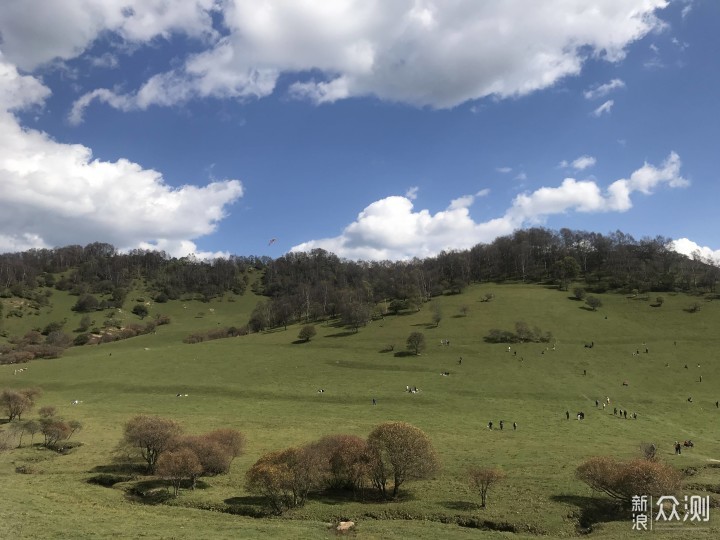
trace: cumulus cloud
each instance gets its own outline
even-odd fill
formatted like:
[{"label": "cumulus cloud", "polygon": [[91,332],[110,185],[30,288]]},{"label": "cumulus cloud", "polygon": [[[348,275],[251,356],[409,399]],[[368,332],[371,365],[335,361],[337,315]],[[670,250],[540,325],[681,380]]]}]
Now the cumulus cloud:
[{"label": "cumulus cloud", "polygon": [[586,169],[595,165],[596,163],[596,158],[588,155],[583,155],[570,162],[566,160],[561,161],[558,166],[561,168],[572,168],[578,171]]},{"label": "cumulus cloud", "polygon": [[620,79],[613,79],[607,83],[598,86],[592,89],[588,90],[584,92],[584,97],[589,100],[605,97],[607,95],[611,92],[617,89],[624,88],[626,84]]},{"label": "cumulus cloud", "polygon": [[568,212],[624,212],[632,207],[631,194],[638,192],[648,195],[663,184],[675,189],[689,184],[680,174],[681,160],[673,151],[659,167],[646,163],[627,178],[617,180],[604,189],[594,181],[566,178],[557,187],[542,187],[532,192],[517,195],[503,216],[477,222],[470,216],[470,208],[476,197],[487,194],[485,190],[474,195],[467,195],[454,199],[445,210],[432,214],[426,209],[416,210],[408,197],[392,196],[372,203],[337,237],[309,241],[293,247],[290,251],[297,252],[321,248],[350,259],[397,260],[432,256],[443,250],[469,248],[478,243],[491,241],[526,225],[542,223],[547,217]]},{"label": "cumulus cloud", "polygon": [[127,42],[141,44],[158,37],[166,38],[177,31],[198,38],[208,40],[217,34],[212,25],[212,12],[217,6],[216,0],[66,0],[60,1],[34,0],[4,0],[0,14],[0,32],[3,52],[8,60],[25,71],[30,71],[53,60],[68,60],[81,54],[104,32],[113,32]]},{"label": "cumulus cloud", "polygon": [[168,185],[160,173],[125,159],[109,162],[93,158],[91,150],[84,146],[57,143],[44,133],[21,127],[11,110],[41,105],[50,91],[33,77],[20,75],[17,69],[0,58],[0,215],[0,250],[5,251],[103,241],[125,248],[153,245],[166,249],[174,255],[187,255],[186,248],[196,250],[192,240],[213,232],[226,213],[225,208],[243,194],[242,183],[233,179],[216,181],[202,187],[187,185],[177,188]]},{"label": "cumulus cloud", "polygon": [[687,238],[681,238],[672,241],[668,247],[674,251],[689,257],[702,258],[702,259],[711,261],[715,266],[720,266],[720,249],[716,250],[706,246],[701,246],[695,242]]},{"label": "cumulus cloud", "polygon": [[601,105],[595,109],[592,113],[593,116],[598,117],[602,116],[604,114],[609,114],[611,111],[614,104],[614,100],[607,100]]},{"label": "cumulus cloud", "polygon": [[[121,109],[175,104],[201,97],[244,99],[267,96],[275,91],[277,79],[284,73],[297,78],[289,87],[290,96],[320,103],[361,96],[374,96],[383,100],[437,108],[450,108],[465,102],[491,96],[502,98],[520,96],[551,86],[564,77],[580,74],[583,63],[591,57],[617,62],[624,58],[627,46],[663,25],[656,13],[668,5],[668,0],[546,0],[542,2],[499,2],[411,0],[330,2],[323,0],[258,2],[254,0],[236,0],[223,2],[171,0],[153,0],[146,9],[143,0],[73,0],[71,6],[86,4],[92,8],[87,16],[72,11],[65,16],[73,22],[61,26],[62,31],[91,27],[76,37],[63,42],[51,31],[49,37],[38,31],[41,41],[57,48],[35,46],[24,61],[31,66],[53,54],[64,58],[77,53],[104,27],[128,39],[137,40],[174,31],[214,36],[207,48],[187,58],[178,68],[152,76],[140,89],[120,98],[95,91],[80,99],[73,116],[81,119],[82,109],[95,99]],[[222,20],[223,36],[213,34],[210,14],[214,9]],[[144,34],[139,23],[140,14],[149,12],[151,22]],[[181,11],[175,18],[169,16],[175,6]],[[25,56],[13,46],[13,55]],[[130,10],[117,9],[130,2]],[[81,25],[76,20],[91,17]],[[159,7],[171,1],[164,11]],[[296,77],[304,73],[313,77]]]},{"label": "cumulus cloud", "polygon": [[406,191],[405,197],[411,200],[415,200],[417,198],[417,194],[419,190],[419,186],[413,186]]}]

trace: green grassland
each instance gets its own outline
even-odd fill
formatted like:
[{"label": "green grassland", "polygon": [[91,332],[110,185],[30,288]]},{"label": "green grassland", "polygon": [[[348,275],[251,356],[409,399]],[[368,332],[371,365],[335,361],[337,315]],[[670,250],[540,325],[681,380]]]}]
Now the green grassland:
[{"label": "green grassland", "polygon": [[[717,502],[720,489],[720,410],[714,406],[720,395],[720,302],[667,293],[662,307],[652,307],[652,301],[612,294],[600,295],[604,306],[594,313],[562,291],[535,285],[474,285],[460,295],[436,298],[444,314],[438,327],[432,325],[430,308],[377,320],[355,333],[332,323],[318,324],[316,337],[306,343],[297,342],[298,327],[190,345],[181,341],[189,333],[222,325],[243,325],[258,298],[251,294],[209,302],[181,301],[150,305],[151,314],[168,314],[173,322],[151,334],[109,344],[69,348],[61,359],[32,361],[25,372],[14,376],[14,366],[0,366],[0,388],[38,386],[45,390],[37,405],[55,405],[65,417],[80,420],[85,427],[75,438],[84,444],[63,456],[36,446],[0,453],[0,538],[83,538],[114,537],[183,538],[321,538],[334,536],[326,524],[343,517],[358,521],[357,538],[571,537],[578,535],[578,517],[604,499],[574,478],[574,470],[583,459],[597,454],[625,458],[638,457],[640,442],[657,442],[661,458],[682,469],[693,468],[688,493],[710,494]],[[259,519],[218,511],[257,503],[244,488],[244,472],[265,452],[312,441],[332,433],[366,435],[379,423],[390,420],[409,421],[431,437],[443,463],[442,472],[431,480],[408,484],[399,501],[382,503],[318,496],[281,518]],[[247,433],[247,452],[234,461],[230,475],[206,479],[202,490],[182,491],[177,499],[157,506],[128,500],[121,484],[107,489],[86,481],[112,464],[113,451],[121,437],[123,423],[136,414],[155,414],[174,418],[191,434],[229,426]],[[67,317],[66,332],[76,328],[81,316],[69,310],[77,298],[55,291],[49,307],[2,320],[11,335]],[[494,345],[483,341],[491,328],[513,330],[517,320],[553,333],[554,340],[547,344]],[[503,468],[508,478],[491,492],[486,510],[464,481],[465,471],[471,464]],[[595,522],[593,538],[625,538],[635,536],[629,519]],[[716,538],[720,532],[720,510],[712,508],[710,522],[683,533],[686,538]],[[420,356],[396,356],[412,331],[424,332],[428,345]],[[515,534],[458,526],[472,519],[490,524],[511,524]],[[139,293],[133,293],[117,316],[130,323],[140,320],[129,312]],[[675,457],[672,442],[691,438],[697,446]],[[613,415],[613,406],[638,414],[638,420],[621,420]],[[506,429],[489,431],[486,424],[503,419]],[[648,533],[660,538],[677,537],[677,530]],[[611,398],[608,409],[595,408],[595,399]],[[696,300],[703,306],[696,314],[684,310]],[[17,474],[15,468],[29,465],[36,474]],[[491,302],[480,302],[488,290],[496,295]],[[586,413],[584,422],[573,419],[578,410]],[[417,395],[405,391],[406,385],[419,387]],[[104,312],[93,316],[100,325]]]}]

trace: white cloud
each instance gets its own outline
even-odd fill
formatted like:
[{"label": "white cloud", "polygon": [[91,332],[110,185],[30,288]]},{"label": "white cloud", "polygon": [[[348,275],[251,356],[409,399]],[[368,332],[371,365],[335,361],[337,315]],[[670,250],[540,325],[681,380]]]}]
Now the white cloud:
[{"label": "white cloud", "polygon": [[483,189],[482,189],[475,194],[475,197],[484,197],[488,195],[489,195],[491,190],[489,188],[485,188]]},{"label": "white cloud", "polygon": [[592,112],[592,116],[599,117],[604,114],[609,114],[614,104],[614,100],[607,100],[601,105]]},{"label": "white cloud", "polygon": [[520,172],[520,173],[516,175],[514,179],[519,181],[523,181],[527,180],[527,174],[524,172]]},{"label": "white cloud", "polygon": [[503,174],[507,174],[513,171],[511,167],[498,167],[497,166],[496,171]]},{"label": "white cloud", "polygon": [[706,246],[701,246],[695,242],[687,238],[681,238],[671,242],[668,248],[689,257],[699,257],[706,260],[710,260],[714,265],[720,265],[720,249],[716,250]]},{"label": "white cloud", "polygon": [[407,199],[414,200],[417,198],[417,194],[419,190],[419,186],[413,186],[407,190],[405,195]]},{"label": "white cloud", "polygon": [[[313,78],[290,82],[290,95],[320,103],[361,96],[374,96],[383,100],[444,109],[489,96],[504,98],[525,95],[553,85],[564,77],[579,74],[587,58],[600,58],[614,63],[623,59],[628,45],[663,25],[655,13],[668,5],[668,0],[546,0],[542,2],[500,2],[409,0],[379,1],[276,0],[272,2],[194,0],[152,0],[147,8],[142,0],[67,0],[71,9],[63,11],[59,31],[46,33],[48,23],[33,23],[40,43],[27,52],[19,50],[28,41],[11,32],[12,55],[31,67],[54,56],[66,58],[79,53],[105,28],[128,40],[145,40],[175,32],[214,37],[208,46],[171,71],[153,75],[140,89],[120,98],[92,92],[78,103],[74,117],[82,117],[81,109],[97,98],[118,109],[178,104],[191,99],[210,97],[244,99],[271,95],[281,74],[313,73]],[[212,32],[210,12],[216,9],[227,35],[219,37]],[[18,24],[19,8],[5,18],[5,27]],[[132,17],[125,17],[121,8],[130,2]],[[144,14],[150,21],[145,29],[141,24]],[[24,12],[32,13],[23,3]]]},{"label": "white cloud", "polygon": [[113,32],[129,43],[146,43],[155,38],[167,38],[174,32],[181,32],[197,38],[208,39],[216,35],[212,27],[211,11],[217,7],[217,0],[68,0],[58,1],[36,0],[3,0],[0,16],[0,34],[2,38],[2,49],[7,59],[24,70],[29,71],[56,59],[63,60],[74,58],[81,54],[104,32]]},{"label": "white cloud", "polygon": [[595,165],[597,160],[592,156],[587,155],[583,155],[570,162],[566,160],[562,160],[558,165],[559,168],[572,168],[578,171],[586,169],[591,167]]},{"label": "white cloud", "polygon": [[584,97],[589,100],[594,99],[600,98],[605,96],[616,89],[625,88],[625,83],[620,79],[612,79],[610,82],[606,83],[584,92]]},{"label": "white cloud", "polygon": [[542,223],[548,216],[570,212],[624,212],[632,207],[631,195],[636,192],[648,195],[663,184],[675,189],[689,184],[680,174],[681,158],[673,151],[659,168],[646,163],[631,174],[629,179],[616,180],[605,190],[594,181],[565,178],[558,187],[542,187],[532,192],[517,195],[503,216],[476,223],[470,215],[469,208],[483,190],[474,196],[466,195],[453,200],[446,210],[432,214],[426,209],[414,210],[412,201],[406,197],[392,196],[372,203],[337,237],[309,241],[293,247],[293,252],[322,248],[350,259],[395,260],[431,256],[448,249],[466,249],[481,242],[489,242],[526,225]]},{"label": "white cloud", "polygon": [[[192,240],[213,232],[218,222],[225,217],[225,207],[242,196],[242,184],[237,180],[216,181],[202,187],[188,185],[176,188],[167,185],[159,172],[147,169],[126,159],[110,162],[94,159],[91,150],[85,146],[58,143],[42,132],[21,127],[10,110],[42,105],[49,92],[37,79],[19,74],[15,68],[0,57],[0,224],[0,250],[13,250],[102,241],[111,243],[121,248],[130,248],[150,244],[181,250],[190,247],[197,252]],[[187,255],[176,250],[173,255]]]}]

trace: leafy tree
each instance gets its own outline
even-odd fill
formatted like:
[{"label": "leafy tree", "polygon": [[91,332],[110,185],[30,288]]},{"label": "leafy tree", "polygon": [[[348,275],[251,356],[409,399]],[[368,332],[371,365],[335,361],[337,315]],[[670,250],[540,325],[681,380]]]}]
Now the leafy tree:
[{"label": "leafy tree", "polygon": [[298,338],[306,342],[311,341],[309,340],[317,334],[316,330],[314,325],[306,325],[301,328],[299,333]]},{"label": "leafy tree", "polygon": [[388,310],[391,314],[396,315],[401,311],[408,309],[408,304],[407,300],[398,299],[394,299],[389,303]]},{"label": "leafy tree", "polygon": [[158,459],[163,453],[173,448],[182,431],[180,426],[175,421],[157,416],[137,415],[127,422],[124,427],[124,442],[130,446],[136,448],[147,463],[149,473],[154,474]]},{"label": "leafy tree", "polygon": [[143,319],[149,314],[149,310],[147,306],[143,304],[136,304],[132,309],[132,313],[138,316],[142,319]]},{"label": "leafy tree", "polygon": [[576,300],[581,300],[581,301],[586,298],[587,294],[586,290],[585,289],[580,287],[577,287],[573,289],[573,294]]},{"label": "leafy tree", "polygon": [[560,288],[562,290],[567,290],[570,282],[580,273],[580,265],[573,256],[567,256],[556,262],[553,268],[554,275],[559,282]]},{"label": "leafy tree", "polygon": [[81,317],[78,329],[81,332],[87,332],[93,323],[92,318],[88,315],[86,314]]},{"label": "leafy tree", "polygon": [[660,296],[659,295],[656,299],[656,304],[659,308],[660,307],[664,304],[664,297]]},{"label": "leafy tree", "polygon": [[653,496],[674,495],[680,491],[682,483],[682,474],[671,466],[658,461],[645,459],[636,459],[625,462],[609,457],[602,456],[591,458],[582,463],[576,470],[576,477],[595,490],[602,492],[617,500],[629,503],[634,495],[641,494]]},{"label": "leafy tree", "polygon": [[359,301],[351,301],[343,306],[341,316],[342,324],[351,328],[356,332],[370,320],[370,309],[368,305]]},{"label": "leafy tree", "polygon": [[419,355],[421,351],[425,349],[426,345],[426,342],[424,334],[420,332],[412,332],[407,339],[406,345],[408,350],[412,351],[415,355]]},{"label": "leafy tree", "polygon": [[71,309],[78,312],[90,312],[97,311],[100,307],[100,303],[97,298],[89,294],[83,294],[77,301]]},{"label": "leafy tree", "polygon": [[164,453],[159,457],[156,468],[156,473],[163,478],[169,480],[174,489],[173,495],[177,497],[180,488],[184,480],[192,480],[194,488],[194,479],[199,475],[202,470],[202,466],[196,453],[189,448],[181,448],[173,451],[168,451]]},{"label": "leafy tree", "polygon": [[484,467],[484,468],[473,467],[468,470],[467,475],[470,485],[470,486],[479,491],[481,498],[481,506],[486,508],[487,494],[490,488],[504,479],[505,475],[501,470],[497,469]]},{"label": "leafy tree", "polygon": [[602,306],[602,301],[598,298],[594,296],[588,296],[585,301],[585,303],[593,310],[591,311],[596,311],[597,309],[598,308]]},{"label": "leafy tree", "polygon": [[[398,494],[401,486],[408,480],[430,478],[439,468],[439,460],[429,438],[421,429],[404,422],[386,422],[376,427],[370,434],[368,438],[368,447],[371,458],[370,469],[370,474],[373,485],[378,489],[384,498],[395,498]],[[392,492],[388,492],[390,482],[392,482]]]},{"label": "leafy tree", "polygon": [[41,333],[46,336],[54,332],[61,331],[65,325],[65,321],[57,321],[49,323],[45,326]]}]

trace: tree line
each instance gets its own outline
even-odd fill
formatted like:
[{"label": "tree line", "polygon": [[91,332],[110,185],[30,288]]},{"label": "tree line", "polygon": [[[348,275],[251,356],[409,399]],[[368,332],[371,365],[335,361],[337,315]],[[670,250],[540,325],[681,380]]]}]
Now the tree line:
[{"label": "tree line", "polygon": [[74,245],[50,249],[33,249],[23,252],[0,254],[0,295],[22,297],[37,301],[33,293],[40,287],[51,287],[78,295],[93,294],[108,295],[110,303],[101,307],[116,307],[117,303],[121,304],[135,280],[143,280],[149,290],[153,291],[160,301],[179,298],[184,295],[193,294],[207,300],[229,291],[242,295],[248,284],[248,272],[250,268],[262,269],[269,259],[265,257],[246,257],[234,256],[207,261],[199,260],[193,256],[175,258],[162,251],[136,249],[125,253],[118,252],[114,246],[104,243],[93,243],[85,246]]}]

